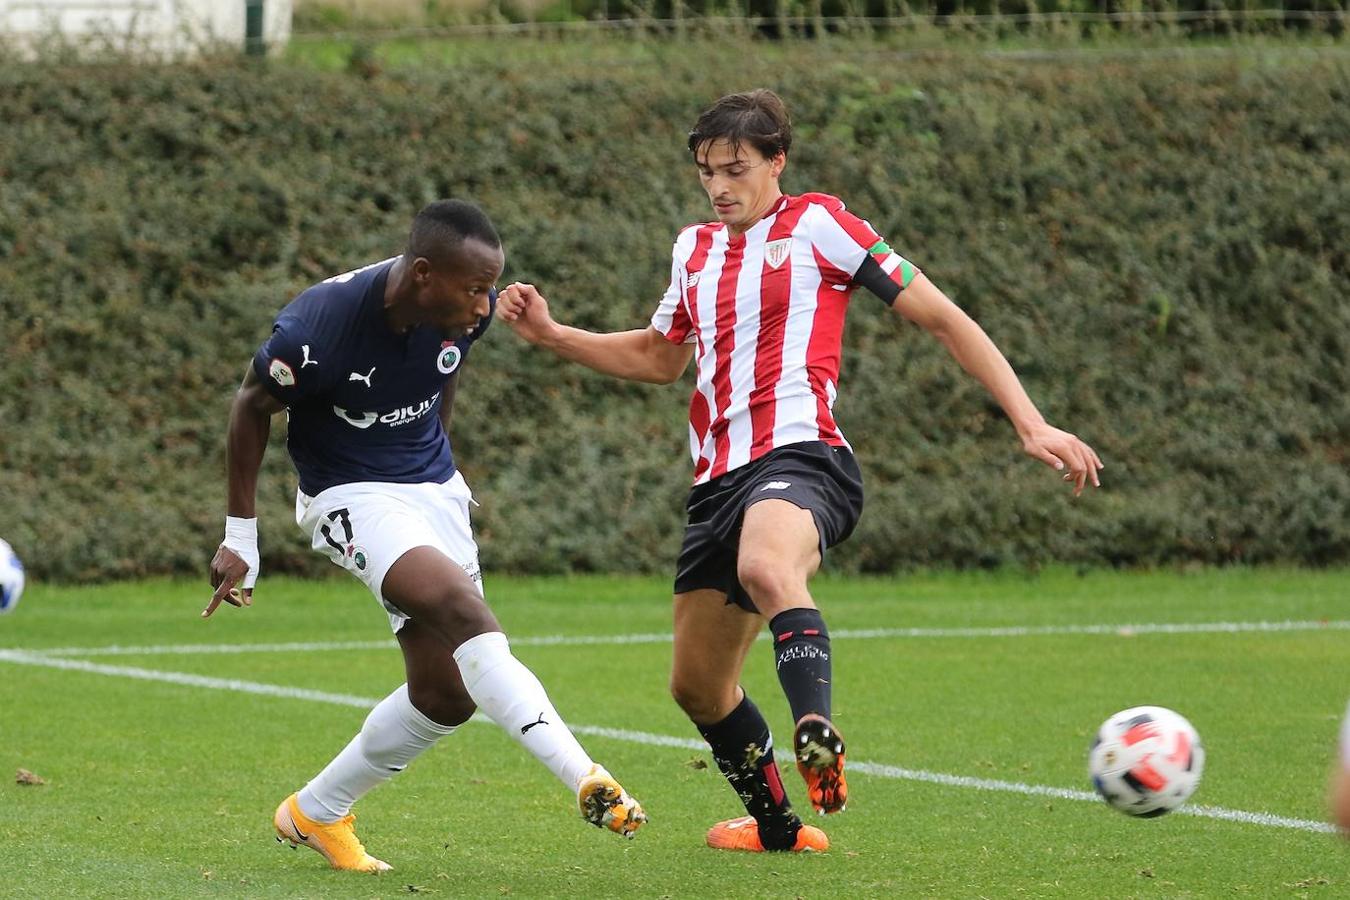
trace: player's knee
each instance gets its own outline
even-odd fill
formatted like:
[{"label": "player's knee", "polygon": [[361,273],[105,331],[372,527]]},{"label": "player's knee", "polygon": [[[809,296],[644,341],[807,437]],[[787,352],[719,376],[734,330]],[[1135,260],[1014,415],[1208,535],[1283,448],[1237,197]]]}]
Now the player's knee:
[{"label": "player's knee", "polygon": [[400,606],[403,611],[438,634],[454,648],[473,637],[491,631],[501,631],[500,626],[475,585],[466,584],[432,588],[414,599],[407,608]]},{"label": "player's knee", "polygon": [[738,561],[737,576],[740,583],[764,614],[766,605],[772,607],[791,595],[794,584],[793,576],[781,562],[768,556],[745,555]]},{"label": "player's knee", "polygon": [[476,710],[476,705],[461,685],[450,685],[446,684],[422,686],[416,686],[409,684],[409,698],[415,709],[425,717],[442,726],[456,726],[468,721]]},{"label": "player's knee", "polygon": [[483,633],[502,630],[477,587],[456,587],[447,590],[441,599],[442,611],[449,628],[452,645],[457,647],[461,643]]}]

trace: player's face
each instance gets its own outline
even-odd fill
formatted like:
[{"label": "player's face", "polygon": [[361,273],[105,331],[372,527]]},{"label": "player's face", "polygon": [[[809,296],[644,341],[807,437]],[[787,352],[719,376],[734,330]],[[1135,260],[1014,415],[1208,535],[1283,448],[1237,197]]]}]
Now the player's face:
[{"label": "player's face", "polygon": [[750,228],[764,216],[781,195],[779,177],[786,164],[786,157],[782,153],[767,159],[755,148],[747,144],[736,146],[724,139],[709,141],[698,147],[695,156],[701,182],[709,197],[718,220],[738,233]]},{"label": "player's face", "polygon": [[450,337],[458,337],[472,329],[490,310],[489,293],[500,277],[504,264],[503,250],[474,239],[463,241],[451,263],[439,268],[428,267],[425,277],[419,284],[418,306],[423,312],[427,323],[437,326]]}]

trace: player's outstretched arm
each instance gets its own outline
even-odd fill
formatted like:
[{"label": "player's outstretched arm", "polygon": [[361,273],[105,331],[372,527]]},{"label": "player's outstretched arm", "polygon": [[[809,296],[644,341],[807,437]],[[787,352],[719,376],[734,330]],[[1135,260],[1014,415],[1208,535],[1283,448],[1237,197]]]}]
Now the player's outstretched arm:
[{"label": "player's outstretched arm", "polygon": [[1025,453],[1058,470],[1067,469],[1064,479],[1073,483],[1075,496],[1079,496],[1087,483],[1100,487],[1098,471],[1104,466],[1095,451],[1075,435],[1050,426],[1030,399],[1006,358],[979,325],[951,301],[923,273],[918,273],[912,282],[900,292],[892,307],[896,312],[933,334],[962,366],[986,387],[1009,416],[1021,439]]},{"label": "player's outstretched arm", "polygon": [[[271,417],[286,408],[268,393],[250,366],[232,404],[227,437],[227,459],[228,489],[226,538],[218,548],[210,565],[210,580],[215,592],[201,617],[209,617],[223,601],[235,606],[251,605],[252,579],[256,577],[258,565],[255,500],[257,479],[270,432]],[[245,586],[240,590],[235,587],[242,581]]]},{"label": "player's outstretched arm", "polygon": [[604,374],[624,379],[659,384],[674,383],[686,369],[693,353],[692,345],[670,343],[654,328],[608,333],[596,333],[559,324],[550,315],[547,301],[532,284],[514,283],[498,294],[497,314],[507,322],[518,335],[530,343],[550,350],[562,358],[579,363]]}]

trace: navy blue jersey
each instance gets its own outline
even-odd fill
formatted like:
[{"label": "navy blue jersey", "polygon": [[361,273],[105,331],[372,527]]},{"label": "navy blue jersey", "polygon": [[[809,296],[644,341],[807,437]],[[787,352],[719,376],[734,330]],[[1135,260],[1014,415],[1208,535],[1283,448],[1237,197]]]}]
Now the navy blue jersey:
[{"label": "navy blue jersey", "polygon": [[388,274],[398,256],[327,280],[305,290],[279,313],[271,335],[254,356],[253,370],[272,395],[289,409],[288,449],[298,472],[301,490],[312,497],[328,487],[354,482],[443,483],[456,472],[450,444],[439,417],[445,384],[464,362],[472,343],[484,334],[495,311],[496,291],[490,293],[491,310],[470,333],[451,341],[435,326],[419,326],[399,336],[384,322],[384,295]]}]

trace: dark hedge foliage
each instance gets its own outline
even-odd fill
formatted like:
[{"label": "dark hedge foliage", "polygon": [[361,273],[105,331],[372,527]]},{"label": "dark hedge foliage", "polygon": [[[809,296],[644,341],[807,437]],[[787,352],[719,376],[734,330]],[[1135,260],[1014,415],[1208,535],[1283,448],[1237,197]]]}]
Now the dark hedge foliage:
[{"label": "dark hedge foliage", "polygon": [[[959,55],[858,62],[843,48],[813,48],[801,66],[770,68],[747,46],[672,45],[661,67],[613,67],[587,74],[530,71],[504,47],[502,65],[355,77],[284,66],[0,66],[0,528],[38,577],[77,580],[203,570],[222,529],[224,425],[233,389],[280,306],[311,281],[398,252],[412,213],[436,197],[471,197],[492,213],[508,246],[508,279],[537,280],[562,319],[595,329],[643,327],[664,287],[674,233],[707,212],[682,140],[698,110],[724,91],[765,84],[782,92],[796,115],[797,143],[784,185],[839,194],[981,321],[1003,348],[1048,418],[1089,438],[1107,462],[1104,490],[1072,502],[1052,472],[1023,457],[1007,420],[935,342],[859,293],[850,317],[838,414],[860,457],[870,493],[862,526],[831,563],[852,571],[1064,562],[1119,565],[1288,561],[1322,564],[1350,562],[1350,64],[1341,57],[1148,57],[1138,61],[1015,62]],[[689,469],[684,420],[688,388],[621,385],[532,350],[498,326],[475,354],[458,395],[456,452],[483,505],[476,522],[489,571],[669,571],[676,554]],[[291,520],[294,483],[277,422],[260,489],[265,570],[321,570]]]}]

